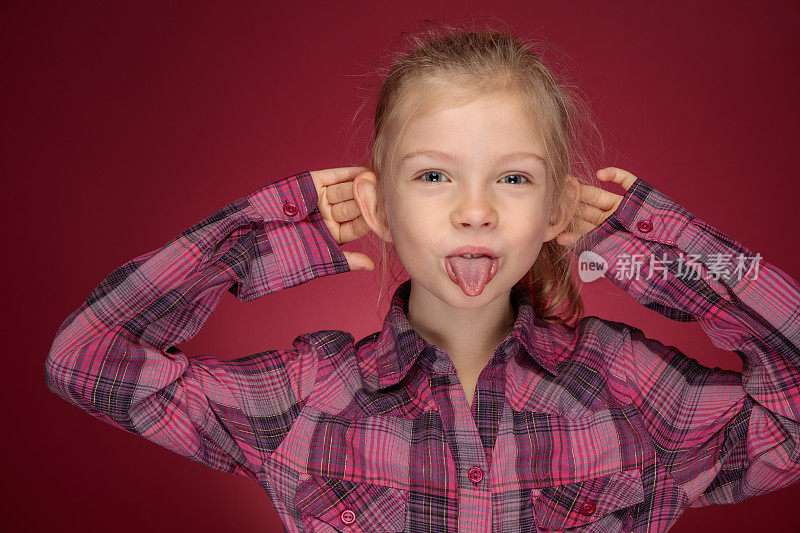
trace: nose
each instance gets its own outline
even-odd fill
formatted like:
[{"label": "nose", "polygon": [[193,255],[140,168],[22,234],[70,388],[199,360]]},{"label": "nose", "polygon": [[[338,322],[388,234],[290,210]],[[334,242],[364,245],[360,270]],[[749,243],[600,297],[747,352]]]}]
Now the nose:
[{"label": "nose", "polygon": [[496,208],[491,198],[491,193],[484,189],[470,188],[459,197],[458,202],[451,215],[454,224],[458,227],[464,227],[485,228],[490,229],[496,226],[498,213]]}]

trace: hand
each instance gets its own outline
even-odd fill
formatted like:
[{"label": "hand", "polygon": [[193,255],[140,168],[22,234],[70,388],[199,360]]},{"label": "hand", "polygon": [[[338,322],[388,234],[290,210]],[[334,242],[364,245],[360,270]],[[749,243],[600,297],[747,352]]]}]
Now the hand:
[{"label": "hand", "polygon": [[[316,188],[318,199],[318,207],[323,219],[335,241],[340,245],[353,241],[365,235],[371,231],[366,223],[354,198],[353,189],[353,180],[356,175],[367,170],[363,167],[342,167],[309,172]],[[347,260],[351,270],[375,270],[375,265],[372,259],[366,254],[342,250]]]},{"label": "hand", "polygon": [[[571,246],[586,234],[604,222],[617,208],[623,196],[606,191],[600,188],[578,182],[580,186],[580,202],[574,215],[576,223],[575,231],[570,232],[566,231],[560,234],[556,238],[557,243],[564,246]],[[600,180],[613,182],[621,185],[626,192],[637,179],[632,173],[616,167],[607,167],[597,171],[597,176]]]}]

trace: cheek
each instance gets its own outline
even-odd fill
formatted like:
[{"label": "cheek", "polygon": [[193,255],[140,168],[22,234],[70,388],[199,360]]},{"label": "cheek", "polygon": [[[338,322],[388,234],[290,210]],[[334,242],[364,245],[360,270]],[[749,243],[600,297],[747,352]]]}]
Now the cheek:
[{"label": "cheek", "polygon": [[536,260],[541,250],[542,242],[546,235],[546,224],[545,217],[540,217],[528,217],[523,221],[514,225],[514,230],[506,234],[512,235],[512,252],[521,265],[523,262],[529,268]]},{"label": "cheek", "polygon": [[400,256],[406,261],[417,261],[431,254],[436,255],[446,248],[448,244],[445,240],[447,234],[441,229],[446,222],[436,210],[431,211],[399,205],[393,221],[392,233],[394,240],[394,246]]},{"label": "cheek", "polygon": [[529,242],[543,239],[547,231],[548,217],[539,206],[533,208],[520,210],[514,220],[505,221],[513,226],[513,232],[518,236],[518,240]]},{"label": "cheek", "polygon": [[423,216],[408,210],[405,206],[398,206],[390,221],[390,225],[396,248],[401,249],[406,249],[424,240],[425,230],[430,225]]}]

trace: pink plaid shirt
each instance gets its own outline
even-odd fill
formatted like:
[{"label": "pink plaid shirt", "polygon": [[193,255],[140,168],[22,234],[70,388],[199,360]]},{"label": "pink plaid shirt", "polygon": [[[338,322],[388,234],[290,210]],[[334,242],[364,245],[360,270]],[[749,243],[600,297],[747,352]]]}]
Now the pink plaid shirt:
[{"label": "pink plaid shirt", "polygon": [[[472,406],[468,404],[448,354],[419,337],[406,319],[410,281],[397,287],[382,330],[357,341],[347,331],[325,330],[296,336],[293,349],[264,351],[226,362],[206,355],[189,357],[174,346],[195,336],[227,290],[243,302],[323,276],[349,271],[347,260],[320,217],[314,183],[305,171],[261,188],[210,215],[160,248],[130,260],[109,274],[58,330],[45,365],[48,389],[99,419],[218,470],[251,478],[265,490],[288,531],[455,531],[466,532],[603,531],[666,531],[688,507],[738,502],[798,482],[800,474],[800,285],[783,271],[762,260],[755,275],[716,277],[734,270],[719,258],[754,257],[750,250],[698,218],[639,178],[627,192],[615,213],[581,240],[580,250],[591,250],[610,265],[605,275],[644,306],[678,321],[698,321],[715,346],[738,353],[743,359],[743,373],[707,367],[626,324],[586,315],[574,329],[544,322],[532,314],[530,298],[519,283],[511,290],[516,322],[479,376]],[[638,275],[629,276],[622,257],[645,257]],[[695,277],[686,275],[679,257],[695,258]]]}]

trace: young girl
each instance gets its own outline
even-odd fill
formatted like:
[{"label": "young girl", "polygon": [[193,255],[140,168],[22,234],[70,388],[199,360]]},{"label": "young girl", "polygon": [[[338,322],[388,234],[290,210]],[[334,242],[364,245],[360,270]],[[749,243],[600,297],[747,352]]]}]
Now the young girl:
[{"label": "young girl", "polygon": [[[763,259],[751,268],[755,254],[631,173],[610,166],[597,172],[597,178],[622,186],[622,197],[572,176],[573,104],[534,51],[506,32],[443,31],[424,38],[387,73],[379,97],[370,165],[296,173],[246,195],[197,223],[160,248],[132,259],[111,273],[59,329],[45,364],[48,388],[101,420],[219,470],[247,477],[262,485],[288,531],[457,531],[464,532],[603,531],[667,531],[687,507],[738,502],[795,483],[800,477],[800,284]],[[231,361],[185,354],[174,346],[195,336],[227,290],[243,302],[327,275],[375,268],[371,258],[339,247],[371,232],[393,245],[410,278],[397,287],[381,330],[357,341],[346,331],[324,330],[297,336],[292,349],[265,351]],[[571,266],[578,255],[648,308],[678,321],[698,321],[713,343],[744,358],[743,373],[706,367],[630,325],[583,314]]]}]

